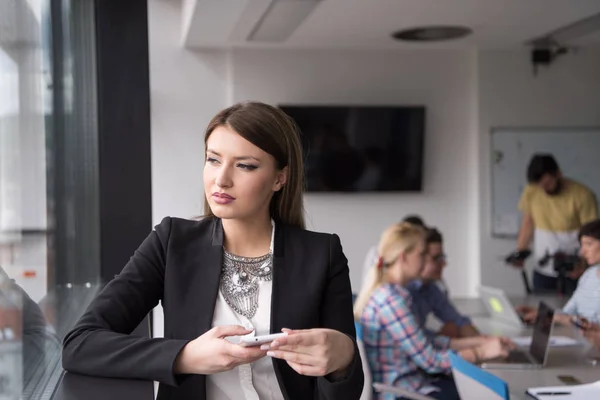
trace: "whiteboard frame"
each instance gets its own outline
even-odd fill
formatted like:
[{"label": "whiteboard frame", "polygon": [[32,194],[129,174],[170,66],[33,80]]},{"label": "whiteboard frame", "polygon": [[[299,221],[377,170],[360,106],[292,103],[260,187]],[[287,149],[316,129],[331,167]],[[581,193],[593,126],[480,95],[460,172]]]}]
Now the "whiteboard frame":
[{"label": "whiteboard frame", "polygon": [[[490,128],[489,143],[489,147],[488,151],[489,159],[488,171],[490,179],[490,213],[489,217],[490,231],[492,238],[505,239],[517,239],[519,234],[499,234],[494,231],[495,198],[494,171],[493,157],[494,147],[493,135],[508,131],[523,133],[536,133],[542,130],[547,131],[563,131],[568,130],[574,132],[598,132],[600,135],[600,126],[579,126],[575,127],[565,126],[557,126],[545,127],[541,125],[537,126],[520,127],[507,125],[509,126],[497,126]],[[522,171],[524,175],[527,171]]]}]

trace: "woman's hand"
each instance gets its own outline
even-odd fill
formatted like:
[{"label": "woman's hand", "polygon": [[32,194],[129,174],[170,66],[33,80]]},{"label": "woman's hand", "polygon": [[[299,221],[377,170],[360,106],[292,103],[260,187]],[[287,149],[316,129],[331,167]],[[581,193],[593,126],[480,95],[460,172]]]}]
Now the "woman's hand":
[{"label": "woman's hand", "polygon": [[179,374],[200,374],[207,375],[229,370],[243,364],[247,364],[255,361],[265,356],[266,352],[257,347],[243,347],[239,345],[231,343],[223,338],[230,336],[241,336],[253,332],[240,326],[220,326],[212,329],[187,344],[180,353],[175,362],[175,372]]},{"label": "woman's hand", "polygon": [[523,321],[527,323],[531,323],[535,322],[538,313],[536,308],[529,306],[521,305],[523,306],[517,306],[515,309],[516,311],[520,316],[523,320]]},{"label": "woman's hand", "polygon": [[586,331],[595,331],[600,332],[600,324],[595,322],[592,322],[594,323],[588,321],[588,325]]},{"label": "woman's hand", "polygon": [[554,315],[553,317],[553,321],[558,324],[561,325],[568,326],[572,324],[574,316],[568,314],[564,314],[557,311]]},{"label": "woman's hand", "polygon": [[449,323],[444,324],[438,333],[438,335],[444,336],[452,338],[457,338],[461,337],[460,332],[460,328],[455,324],[451,322],[447,322]]},{"label": "woman's hand", "polygon": [[269,345],[264,345],[260,348],[268,351],[267,355],[275,358],[284,360],[297,372],[302,375],[320,377],[332,374],[334,378],[343,377],[354,357],[354,344],[348,336],[336,330],[328,329],[293,330],[283,329],[282,331],[289,333],[287,337],[277,339]]},{"label": "woman's hand", "polygon": [[511,350],[515,350],[516,346],[510,339],[503,337],[487,337],[486,341],[481,345],[477,347],[477,353],[482,360],[487,360],[497,358],[503,358],[507,357]]},{"label": "woman's hand", "polygon": [[479,336],[464,338],[455,338],[451,339],[450,344],[450,348],[453,350],[460,350],[472,348],[481,346],[488,342],[492,336],[480,335]]},{"label": "woman's hand", "polygon": [[583,335],[595,348],[600,349],[600,330],[596,325],[596,328],[591,328],[583,331]]}]

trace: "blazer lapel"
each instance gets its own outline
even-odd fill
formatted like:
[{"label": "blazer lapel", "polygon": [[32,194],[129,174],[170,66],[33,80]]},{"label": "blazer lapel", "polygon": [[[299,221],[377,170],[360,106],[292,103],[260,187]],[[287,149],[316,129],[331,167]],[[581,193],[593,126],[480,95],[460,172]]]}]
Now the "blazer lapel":
[{"label": "blazer lapel", "polygon": [[220,285],[222,257],[223,233],[221,219],[214,218],[212,232],[206,232],[212,237],[206,238],[202,238],[198,242],[203,243],[203,247],[199,253],[201,256],[194,269],[195,273],[189,285],[194,288],[192,298],[194,303],[189,305],[191,313],[188,315],[199,315],[198,322],[194,338],[202,334],[211,329],[214,313],[215,306]]},{"label": "blazer lapel", "polygon": [[[285,249],[285,227],[283,223],[276,220],[273,255],[273,269],[271,301],[270,333],[280,333],[282,328],[289,328],[292,326],[287,323],[286,310],[282,307],[286,304],[286,294],[290,287],[290,265],[286,266]],[[272,362],[277,380],[285,399],[291,399],[286,389],[284,373],[286,369],[286,363],[282,360],[272,358]],[[287,311],[289,315],[289,307]]]},{"label": "blazer lapel", "polygon": [[277,222],[275,226],[273,269],[273,279],[271,299],[271,310],[270,333],[280,333],[282,328],[293,328],[290,323],[290,318],[289,307],[283,307],[289,304],[287,295],[293,288],[291,272],[294,268],[290,264],[291,260],[286,259],[286,250],[285,248],[287,232],[283,223]]}]

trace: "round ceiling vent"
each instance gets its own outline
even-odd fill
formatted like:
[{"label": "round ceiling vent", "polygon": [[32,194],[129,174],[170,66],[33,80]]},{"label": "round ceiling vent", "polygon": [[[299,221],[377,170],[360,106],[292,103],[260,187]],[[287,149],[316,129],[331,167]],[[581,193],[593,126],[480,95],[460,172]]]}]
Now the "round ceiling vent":
[{"label": "round ceiling vent", "polygon": [[393,33],[392,37],[397,40],[423,42],[428,42],[450,40],[462,38],[472,34],[472,29],[466,27],[456,26],[431,26],[427,27],[419,27],[401,30]]}]

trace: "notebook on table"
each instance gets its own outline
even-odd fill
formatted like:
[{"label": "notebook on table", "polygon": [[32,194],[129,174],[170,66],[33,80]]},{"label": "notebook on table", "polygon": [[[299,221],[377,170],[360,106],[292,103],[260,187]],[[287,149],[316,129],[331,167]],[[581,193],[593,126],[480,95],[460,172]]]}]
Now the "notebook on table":
[{"label": "notebook on table", "polygon": [[593,382],[595,383],[567,386],[555,386],[530,388],[525,392],[534,399],[543,400],[585,400],[600,399],[600,381]]}]

